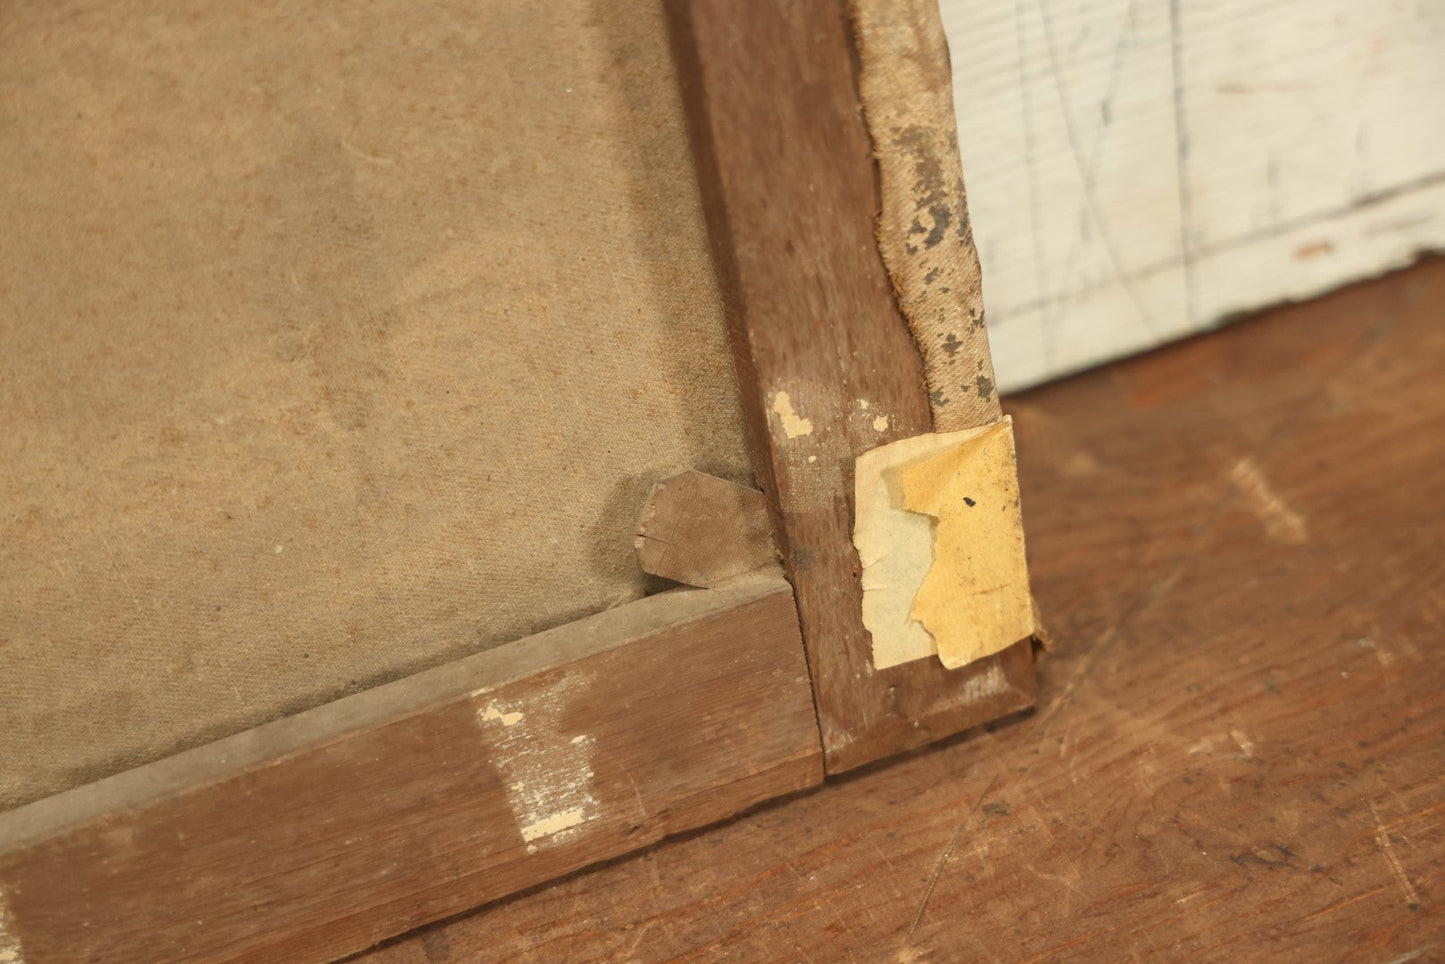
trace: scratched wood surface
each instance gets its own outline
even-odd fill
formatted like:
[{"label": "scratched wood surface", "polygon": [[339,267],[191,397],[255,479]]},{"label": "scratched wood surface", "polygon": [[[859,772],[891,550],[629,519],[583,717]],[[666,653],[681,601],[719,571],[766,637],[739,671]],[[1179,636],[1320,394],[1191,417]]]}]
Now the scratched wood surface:
[{"label": "scratched wood surface", "polygon": [[879,198],[871,144],[858,101],[851,30],[842,0],[758,3],[742,18],[728,0],[675,0],[671,5],[679,73],[699,170],[699,179],[735,356],[758,485],[773,498],[782,557],[795,589],[829,773],[842,772],[1029,706],[1035,689],[1028,641],[956,671],[930,658],[876,671],[861,614],[860,566],[852,540],[853,460],[865,450],[933,430],[934,420],[918,349],[900,312],[875,237]]},{"label": "scratched wood surface", "polygon": [[821,781],[821,752],[791,591],[780,576],[765,574],[715,589],[660,594],[0,815],[0,964],[88,961],[329,961],[405,931]]},{"label": "scratched wood surface", "polygon": [[1382,962],[1445,957],[1445,512],[1440,501],[1445,439],[1445,262],[1436,262],[1014,398],[1036,591],[1056,636],[1057,652],[1042,663],[1039,711],[843,779],[736,821],[412,936],[367,958],[367,964],[476,961],[853,960],[857,961],[1270,959]]}]

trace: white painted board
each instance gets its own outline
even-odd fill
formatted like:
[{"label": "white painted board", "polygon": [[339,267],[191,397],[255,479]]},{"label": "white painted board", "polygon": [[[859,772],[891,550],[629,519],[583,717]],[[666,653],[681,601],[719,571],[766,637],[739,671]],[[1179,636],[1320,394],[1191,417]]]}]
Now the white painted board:
[{"label": "white painted board", "polygon": [[940,0],[952,58],[955,100],[970,211],[983,269],[992,351],[1001,389],[1016,390],[1209,328],[1237,314],[1316,294],[1408,263],[1421,251],[1445,248],[1445,0]]}]

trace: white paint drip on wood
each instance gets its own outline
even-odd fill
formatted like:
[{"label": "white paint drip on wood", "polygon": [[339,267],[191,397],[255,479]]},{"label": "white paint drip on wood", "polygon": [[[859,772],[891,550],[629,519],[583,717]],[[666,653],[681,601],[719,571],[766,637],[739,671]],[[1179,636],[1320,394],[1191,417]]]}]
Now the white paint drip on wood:
[{"label": "white paint drip on wood", "polygon": [[1419,251],[1445,247],[1445,116],[1433,93],[1445,88],[1445,4],[1283,0],[1264,5],[1247,0],[940,0],[952,56],[955,106],[972,228],[981,259],[991,347],[1000,389],[1014,390],[1211,327],[1233,314],[1305,297],[1408,263]]},{"label": "white paint drip on wood", "polygon": [[587,687],[591,679],[572,673],[533,695],[521,706],[494,697],[478,707],[477,718],[490,747],[492,759],[508,790],[509,803],[529,852],[543,845],[561,842],[578,833],[585,824],[600,814],[592,789],[593,736],[563,731],[573,694]]},{"label": "white paint drip on wood", "polygon": [[0,891],[0,964],[24,964],[23,958],[18,938],[14,934],[14,926],[4,891]]}]

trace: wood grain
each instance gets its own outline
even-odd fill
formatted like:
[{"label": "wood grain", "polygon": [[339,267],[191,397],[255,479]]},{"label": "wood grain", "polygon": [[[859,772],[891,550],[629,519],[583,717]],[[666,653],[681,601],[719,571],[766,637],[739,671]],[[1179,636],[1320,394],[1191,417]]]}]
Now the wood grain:
[{"label": "wood grain", "polygon": [[1445,363],[1445,262],[1438,262],[1005,402],[1017,421],[1036,591],[1056,630],[1057,653],[1041,663],[1041,711],[836,782],[825,789],[407,939],[365,964],[480,961],[796,961],[1437,960],[1445,950],[1445,515],[1438,497],[1445,407],[1438,374]]},{"label": "wood grain", "polygon": [[928,659],[875,671],[861,613],[859,566],[851,538],[853,461],[863,450],[931,431],[933,423],[917,348],[896,303],[874,236],[879,201],[870,142],[860,113],[849,24],[842,4],[834,0],[755,3],[744,17],[723,0],[679,0],[672,4],[677,54],[713,245],[728,315],[759,484],[773,499],[784,560],[796,592],[829,772],[840,772],[1029,706],[1035,688],[1029,644],[953,672]]},{"label": "wood grain", "polygon": [[762,492],[691,469],[661,480],[653,488],[641,512],[634,544],[639,564],[644,571],[691,587],[710,588],[757,569],[777,566],[777,551],[774,543],[768,501]]},{"label": "wood grain", "polygon": [[666,593],[492,650],[0,816],[0,952],[16,948],[10,964],[84,960],[326,960],[681,831],[724,818],[761,801],[820,782],[821,753],[791,591],[775,576],[742,581],[724,589]]}]

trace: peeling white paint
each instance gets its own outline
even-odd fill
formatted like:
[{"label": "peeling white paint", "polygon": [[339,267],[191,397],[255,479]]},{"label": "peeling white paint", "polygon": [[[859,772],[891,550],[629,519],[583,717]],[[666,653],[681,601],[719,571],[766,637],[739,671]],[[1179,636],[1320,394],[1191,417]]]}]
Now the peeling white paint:
[{"label": "peeling white paint", "polygon": [[810,435],[814,429],[812,419],[800,417],[794,408],[789,392],[781,391],[774,394],[771,409],[774,414],[778,416],[786,436],[790,439]]},{"label": "peeling white paint", "polygon": [[563,727],[574,694],[590,685],[590,677],[575,673],[563,677],[541,691],[529,695],[523,707],[495,697],[478,708],[477,717],[490,749],[492,761],[507,789],[509,803],[529,852],[575,835],[582,826],[599,815],[599,807],[592,791],[593,736],[566,732]]},{"label": "peeling white paint", "polygon": [[555,814],[522,827],[521,832],[524,839],[530,844],[540,838],[552,836],[565,830],[574,828],[582,824],[586,819],[585,808],[579,807],[564,812]]},{"label": "peeling white paint", "polygon": [[480,715],[480,719],[487,721],[500,721],[504,727],[510,727],[519,723],[524,719],[524,712],[518,711],[505,713],[499,710],[494,703],[489,703],[484,712]]},{"label": "peeling white paint", "polygon": [[1229,734],[1239,748],[1243,757],[1247,759],[1254,759],[1254,754],[1253,750],[1255,745],[1244,732],[1238,729],[1230,729]]},{"label": "peeling white paint", "polygon": [[0,964],[24,964],[23,958],[18,938],[13,935],[13,923],[4,893],[0,891]]},{"label": "peeling white paint", "polygon": [[872,424],[875,431],[879,432],[883,432],[888,429],[890,421],[888,415],[879,415],[873,419]]}]

